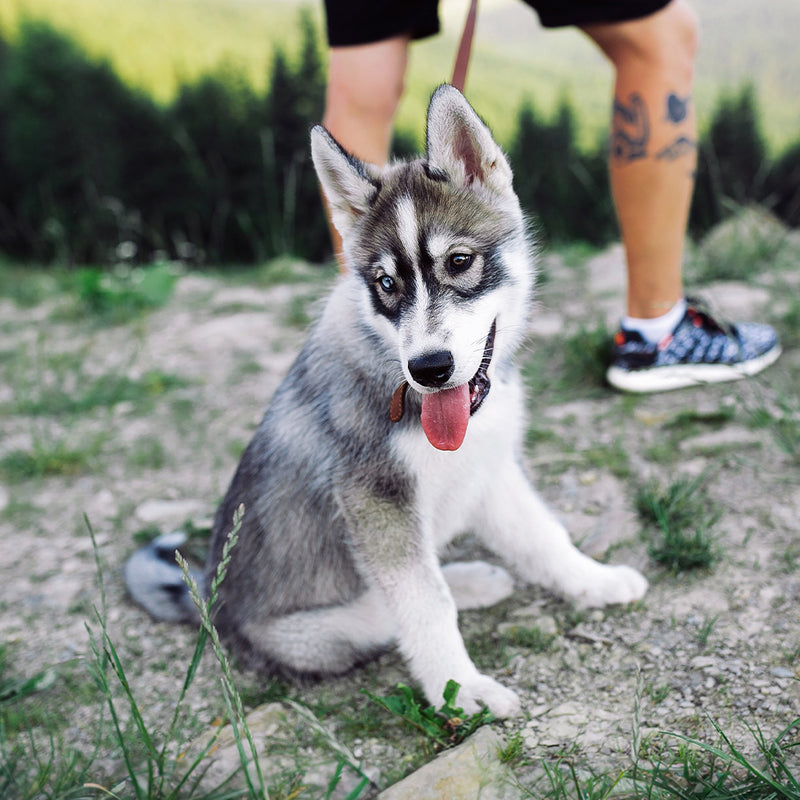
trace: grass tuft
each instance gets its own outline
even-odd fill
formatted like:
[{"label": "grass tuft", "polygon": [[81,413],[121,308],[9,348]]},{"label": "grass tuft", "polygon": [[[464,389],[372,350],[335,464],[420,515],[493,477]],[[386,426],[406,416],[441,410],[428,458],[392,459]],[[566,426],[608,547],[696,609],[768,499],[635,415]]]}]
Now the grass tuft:
[{"label": "grass tuft", "polygon": [[0,476],[10,483],[19,483],[32,479],[56,476],[68,477],[82,473],[90,468],[101,447],[101,439],[97,438],[81,448],[72,447],[61,441],[47,443],[36,440],[31,450],[15,449],[0,458]]},{"label": "grass tuft", "polygon": [[132,268],[120,267],[111,272],[92,268],[85,268],[78,271],[75,277],[75,292],[81,306],[93,314],[113,323],[126,322],[146,311],[164,306],[171,296],[177,277],[173,267],[165,263],[158,263],[150,266]]},{"label": "grass tuft", "polygon": [[714,746],[677,733],[669,734],[681,743],[671,758],[644,769],[637,768],[634,775],[635,797],[659,800],[771,800],[800,800],[800,784],[796,770],[789,762],[789,757],[795,755],[800,744],[798,737],[800,718],[796,718],[772,740],[768,740],[758,726],[749,727],[759,754],[758,760],[747,756],[731,740],[716,722],[712,723],[720,739],[720,746]]},{"label": "grass tuft", "polygon": [[639,488],[635,500],[636,509],[647,527],[642,536],[649,541],[648,551],[651,558],[675,574],[685,571],[710,568],[717,558],[715,539],[711,532],[721,515],[721,511],[704,490],[704,477],[696,478],[679,477],[664,488],[656,483],[649,483]]},{"label": "grass tuft", "polygon": [[580,327],[576,333],[564,339],[563,381],[568,385],[579,387],[606,387],[606,373],[613,359],[613,338],[604,322],[598,321],[593,328]]}]

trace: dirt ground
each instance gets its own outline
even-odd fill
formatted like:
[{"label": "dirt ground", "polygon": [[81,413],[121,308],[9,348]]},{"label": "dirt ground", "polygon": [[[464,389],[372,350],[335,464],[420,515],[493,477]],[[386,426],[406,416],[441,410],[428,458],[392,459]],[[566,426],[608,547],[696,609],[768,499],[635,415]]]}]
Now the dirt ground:
[{"label": "dirt ground", "polygon": [[[524,749],[514,769],[523,784],[540,773],[542,761],[566,757],[581,770],[619,771],[629,765],[634,737],[642,755],[657,757],[672,731],[716,743],[715,721],[743,750],[756,749],[748,725],[773,737],[800,715],[800,454],[797,392],[800,364],[796,330],[779,362],[758,380],[649,397],[624,397],[569,372],[561,344],[581,328],[594,330],[600,320],[611,330],[621,309],[624,288],[621,251],[617,246],[583,261],[546,255],[539,300],[523,356],[529,383],[530,434],[526,452],[533,480],[584,549],[611,561],[638,566],[652,582],[649,594],[637,607],[580,614],[536,588],[525,587],[495,609],[461,614],[465,639],[479,666],[522,694],[523,717],[495,726],[508,738],[519,731]],[[94,530],[103,571],[108,628],[152,728],[165,726],[195,642],[192,629],[154,623],[126,597],[119,570],[139,540],[188,522],[201,529],[213,514],[242,450],[303,339],[303,311],[331,279],[299,267],[306,279],[289,285],[188,274],[181,277],[168,304],[123,324],[106,324],[74,311],[74,302],[58,294],[30,308],[0,298],[0,457],[5,465],[0,485],[0,640],[7,645],[8,670],[19,676],[57,664],[62,678],[42,698],[59,711],[64,739],[87,748],[97,731],[97,705],[83,661],[91,660],[89,638],[99,630],[92,608],[100,603],[95,558],[84,515]],[[288,696],[308,707],[384,788],[430,756],[417,735],[373,705],[361,690],[383,695],[409,679],[400,660],[392,654],[346,678],[312,687],[285,687],[246,673],[236,675],[248,708]],[[712,568],[674,575],[651,561],[634,504],[636,489],[650,480],[669,482],[704,475],[703,492],[722,513],[712,530],[717,556]],[[702,293],[729,317],[777,320],[787,313],[798,277],[790,272],[704,287]],[[216,662],[207,654],[190,697],[187,740],[224,713]],[[276,734],[276,781],[326,759],[320,739],[284,729]],[[14,471],[12,453],[73,453],[75,466],[64,474],[26,476]],[[514,626],[540,629],[547,645],[532,649],[502,635]],[[97,758],[98,781],[119,769],[119,754],[110,748]],[[104,401],[86,399],[105,380],[124,388]],[[468,537],[456,549],[456,556],[473,551]]]}]

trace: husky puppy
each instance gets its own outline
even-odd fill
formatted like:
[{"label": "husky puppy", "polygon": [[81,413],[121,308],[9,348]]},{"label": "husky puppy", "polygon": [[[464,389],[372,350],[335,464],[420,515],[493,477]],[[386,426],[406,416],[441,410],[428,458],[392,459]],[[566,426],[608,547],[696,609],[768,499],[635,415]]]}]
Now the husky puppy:
[{"label": "husky puppy", "polygon": [[[243,523],[220,594],[215,620],[223,638],[243,662],[272,674],[318,677],[343,673],[395,645],[430,702],[438,705],[448,678],[461,684],[458,701],[469,714],[485,703],[497,718],[520,711],[518,695],[472,665],[457,626],[457,608],[490,605],[513,591],[507,571],[479,562],[441,566],[436,554],[459,533],[470,529],[525,581],[539,584],[584,608],[631,602],[643,597],[648,582],[631,567],[602,565],[574,548],[564,527],[542,503],[523,472],[520,445],[524,431],[523,388],[512,358],[525,332],[533,285],[533,259],[525,221],[513,189],[510,165],[484,124],[456,88],[444,85],[434,93],[428,112],[426,157],[377,168],[347,154],[323,127],[311,132],[312,157],[350,268],[338,283],[245,452],[216,517],[205,575],[214,575],[237,506],[245,505]],[[163,538],[128,562],[127,579],[132,595],[157,618],[192,619],[192,611],[172,558],[176,541]]]}]

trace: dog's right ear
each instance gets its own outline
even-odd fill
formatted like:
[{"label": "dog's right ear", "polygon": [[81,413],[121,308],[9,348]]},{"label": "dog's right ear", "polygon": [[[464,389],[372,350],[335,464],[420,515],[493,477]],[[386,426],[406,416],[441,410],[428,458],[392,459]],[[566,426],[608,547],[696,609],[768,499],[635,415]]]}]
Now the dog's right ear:
[{"label": "dog's right ear", "polygon": [[377,193],[379,188],[369,176],[363,163],[345,151],[341,147],[324,127],[317,125],[311,130],[311,149],[313,162],[326,199],[328,203],[332,221],[341,236],[345,238],[356,220],[368,210]]}]

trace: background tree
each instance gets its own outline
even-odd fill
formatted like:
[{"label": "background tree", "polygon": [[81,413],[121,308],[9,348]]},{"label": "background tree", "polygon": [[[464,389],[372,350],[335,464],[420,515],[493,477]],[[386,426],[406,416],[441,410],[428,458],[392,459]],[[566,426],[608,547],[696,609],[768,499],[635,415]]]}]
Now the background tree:
[{"label": "background tree", "polygon": [[770,170],[766,147],[758,122],[758,110],[752,86],[745,86],[736,95],[722,95],[713,114],[708,133],[700,140],[696,188],[691,211],[691,229],[699,235],[721,220],[735,207],[763,200],[765,180]]},{"label": "background tree", "polygon": [[[16,259],[43,262],[112,264],[122,256],[144,261],[163,256],[199,264],[255,263],[287,252],[317,262],[332,255],[309,148],[309,128],[322,119],[325,88],[319,33],[308,10],[299,15],[300,47],[294,59],[278,48],[273,57],[268,90],[260,94],[234,69],[225,66],[182,88],[166,107],[123,84],[107,64],[90,60],[74,42],[42,23],[26,22],[11,43],[0,40],[0,250]],[[618,236],[609,189],[606,142],[585,150],[578,146],[575,114],[565,98],[551,119],[542,119],[529,100],[518,110],[516,135],[507,144],[522,205],[535,218],[540,238],[549,243],[584,241],[600,245]],[[769,157],[758,123],[758,111],[753,89],[723,96],[700,143],[697,186],[691,213],[691,231],[699,236],[741,204],[762,202],[789,224],[800,225],[800,141],[775,160]],[[408,155],[421,150],[416,137],[400,131],[393,142],[396,155]]]},{"label": "background tree", "polygon": [[578,239],[597,244],[610,240],[616,233],[613,210],[609,196],[609,184],[604,147],[587,155],[580,152],[577,146],[574,112],[565,98],[561,103],[552,122],[542,121],[530,102],[523,104],[518,113],[517,131],[509,153],[515,173],[515,184],[522,206],[537,220],[541,235],[551,242],[563,242]]}]

